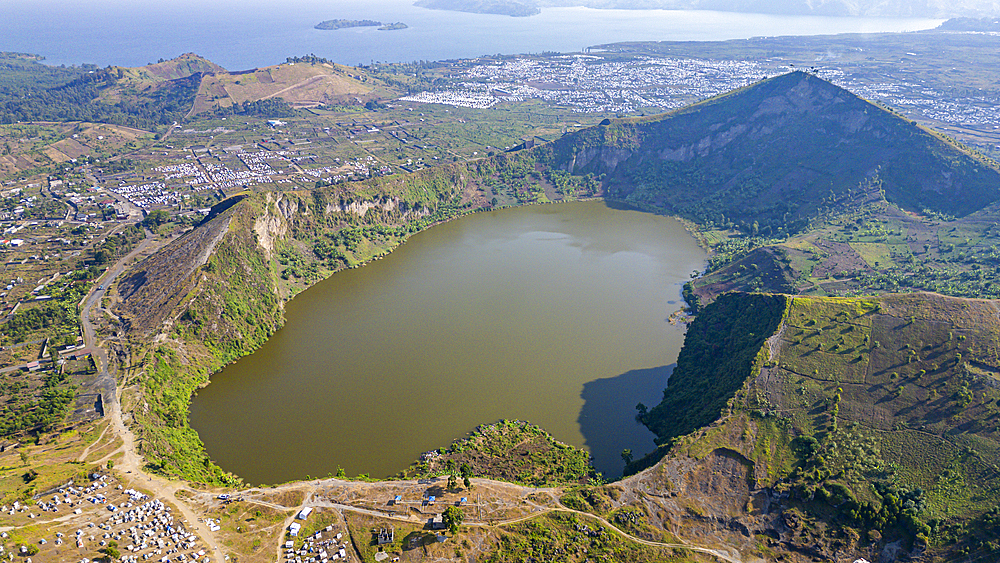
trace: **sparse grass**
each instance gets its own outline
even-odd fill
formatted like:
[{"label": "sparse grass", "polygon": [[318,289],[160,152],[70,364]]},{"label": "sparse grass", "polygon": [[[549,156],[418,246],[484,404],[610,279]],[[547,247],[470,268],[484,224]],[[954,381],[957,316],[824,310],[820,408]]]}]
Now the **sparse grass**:
[{"label": "sparse grass", "polygon": [[[362,561],[374,563],[376,554],[382,551],[398,556],[402,556],[408,551],[421,551],[426,555],[433,553],[447,553],[449,546],[437,542],[435,533],[425,530],[422,525],[379,518],[364,514],[352,512],[344,512],[344,518],[349,532],[351,544],[360,555]],[[378,546],[374,530],[394,528],[394,543]]]},{"label": "sparse grass", "polygon": [[676,551],[645,546],[628,540],[596,521],[576,514],[555,512],[503,527],[496,549],[482,560],[489,562],[504,562],[553,561],[580,562],[596,558],[602,561],[643,562],[692,561],[687,555]]},{"label": "sparse grass", "polygon": [[273,560],[275,546],[283,538],[285,531],[281,524],[292,511],[279,511],[274,508],[250,502],[235,501],[208,512],[209,517],[218,519],[221,530],[218,534],[223,538],[222,542],[228,552],[237,556],[239,561],[264,563]]},{"label": "sparse grass", "polygon": [[[39,445],[28,441],[15,448],[8,448],[6,452],[0,454],[0,504],[9,504],[16,500],[27,502],[33,495],[63,484],[72,479],[88,481],[87,475],[97,466],[92,463],[75,461],[87,446],[94,441],[106,422],[102,420],[85,424],[76,433],[42,435]],[[30,480],[25,477],[30,471],[35,475]]]},{"label": "sparse grass", "polygon": [[888,244],[877,242],[853,242],[849,244],[865,261],[871,268],[886,268],[896,266],[892,259],[892,247]]}]

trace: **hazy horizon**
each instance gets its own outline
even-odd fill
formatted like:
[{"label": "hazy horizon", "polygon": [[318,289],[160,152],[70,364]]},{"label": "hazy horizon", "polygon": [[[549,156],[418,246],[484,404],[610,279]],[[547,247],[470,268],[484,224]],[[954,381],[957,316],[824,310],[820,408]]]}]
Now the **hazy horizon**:
[{"label": "hazy horizon", "polygon": [[[345,65],[468,58],[491,54],[520,54],[546,51],[579,52],[589,46],[626,41],[714,41],[778,35],[815,35],[912,31],[934,28],[944,20],[923,18],[868,18],[813,16],[786,16],[709,11],[627,10],[601,10],[578,7],[545,8],[539,15],[525,18],[428,9],[413,6],[412,0],[341,1],[331,4],[318,0],[297,0],[241,6],[233,0],[201,5],[185,0],[162,4],[125,4],[119,0],[71,1],[41,0],[37,3],[15,0],[0,25],[0,51],[26,52],[44,56],[46,64],[139,66],[191,52],[233,71],[279,64],[289,57],[313,54]],[[339,18],[405,22],[410,28],[394,31],[359,28],[327,31],[313,29],[320,21]]]}]

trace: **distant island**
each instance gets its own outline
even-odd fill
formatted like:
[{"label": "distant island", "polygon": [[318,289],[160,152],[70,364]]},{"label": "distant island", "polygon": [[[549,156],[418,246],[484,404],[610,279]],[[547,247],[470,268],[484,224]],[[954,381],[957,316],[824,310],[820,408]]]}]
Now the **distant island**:
[{"label": "distant island", "polygon": [[388,23],[384,24],[381,22],[373,20],[359,20],[335,19],[321,22],[314,27],[321,30],[334,30],[346,28],[361,27],[372,27],[379,26],[378,30],[398,30],[408,28],[407,24],[402,22]]},{"label": "distant island", "polygon": [[525,17],[539,14],[540,10],[537,6],[515,0],[419,0],[413,5],[431,9],[447,10],[483,14],[506,15],[516,17]]},{"label": "distant island", "polygon": [[326,30],[335,30],[344,28],[361,27],[370,27],[381,26],[382,22],[371,20],[359,20],[335,19],[321,22],[315,26],[315,29]]}]

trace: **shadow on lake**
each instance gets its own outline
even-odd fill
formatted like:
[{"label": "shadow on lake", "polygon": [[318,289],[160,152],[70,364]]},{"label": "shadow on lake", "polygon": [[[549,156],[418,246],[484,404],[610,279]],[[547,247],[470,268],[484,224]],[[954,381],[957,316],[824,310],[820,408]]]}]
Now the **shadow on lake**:
[{"label": "shadow on lake", "polygon": [[591,452],[594,466],[609,480],[619,478],[625,465],[621,455],[623,449],[631,449],[636,460],[655,449],[654,434],[635,418],[637,413],[635,406],[640,402],[651,408],[660,402],[669,377],[676,364],[659,367],[633,370],[615,377],[595,380],[584,384],[581,396],[584,403],[578,418],[578,423],[586,445]]},{"label": "shadow on lake", "polygon": [[607,208],[615,210],[630,211],[646,211],[644,210],[629,204],[625,202],[613,200],[603,200],[603,202]]}]

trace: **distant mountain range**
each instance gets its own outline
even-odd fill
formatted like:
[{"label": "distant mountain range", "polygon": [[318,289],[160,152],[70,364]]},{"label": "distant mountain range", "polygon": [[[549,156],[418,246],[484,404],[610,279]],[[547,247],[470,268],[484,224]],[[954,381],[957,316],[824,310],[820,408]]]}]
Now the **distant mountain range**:
[{"label": "distant mountain range", "polygon": [[514,16],[529,16],[539,13],[539,8],[556,7],[583,6],[598,9],[652,9],[711,10],[733,12],[798,15],[937,18],[971,17],[978,18],[1000,16],[1000,2],[993,0],[988,1],[966,0],[946,1],[942,0],[778,0],[763,2],[753,0],[418,0],[415,5],[429,8],[488,14],[502,14]]}]

